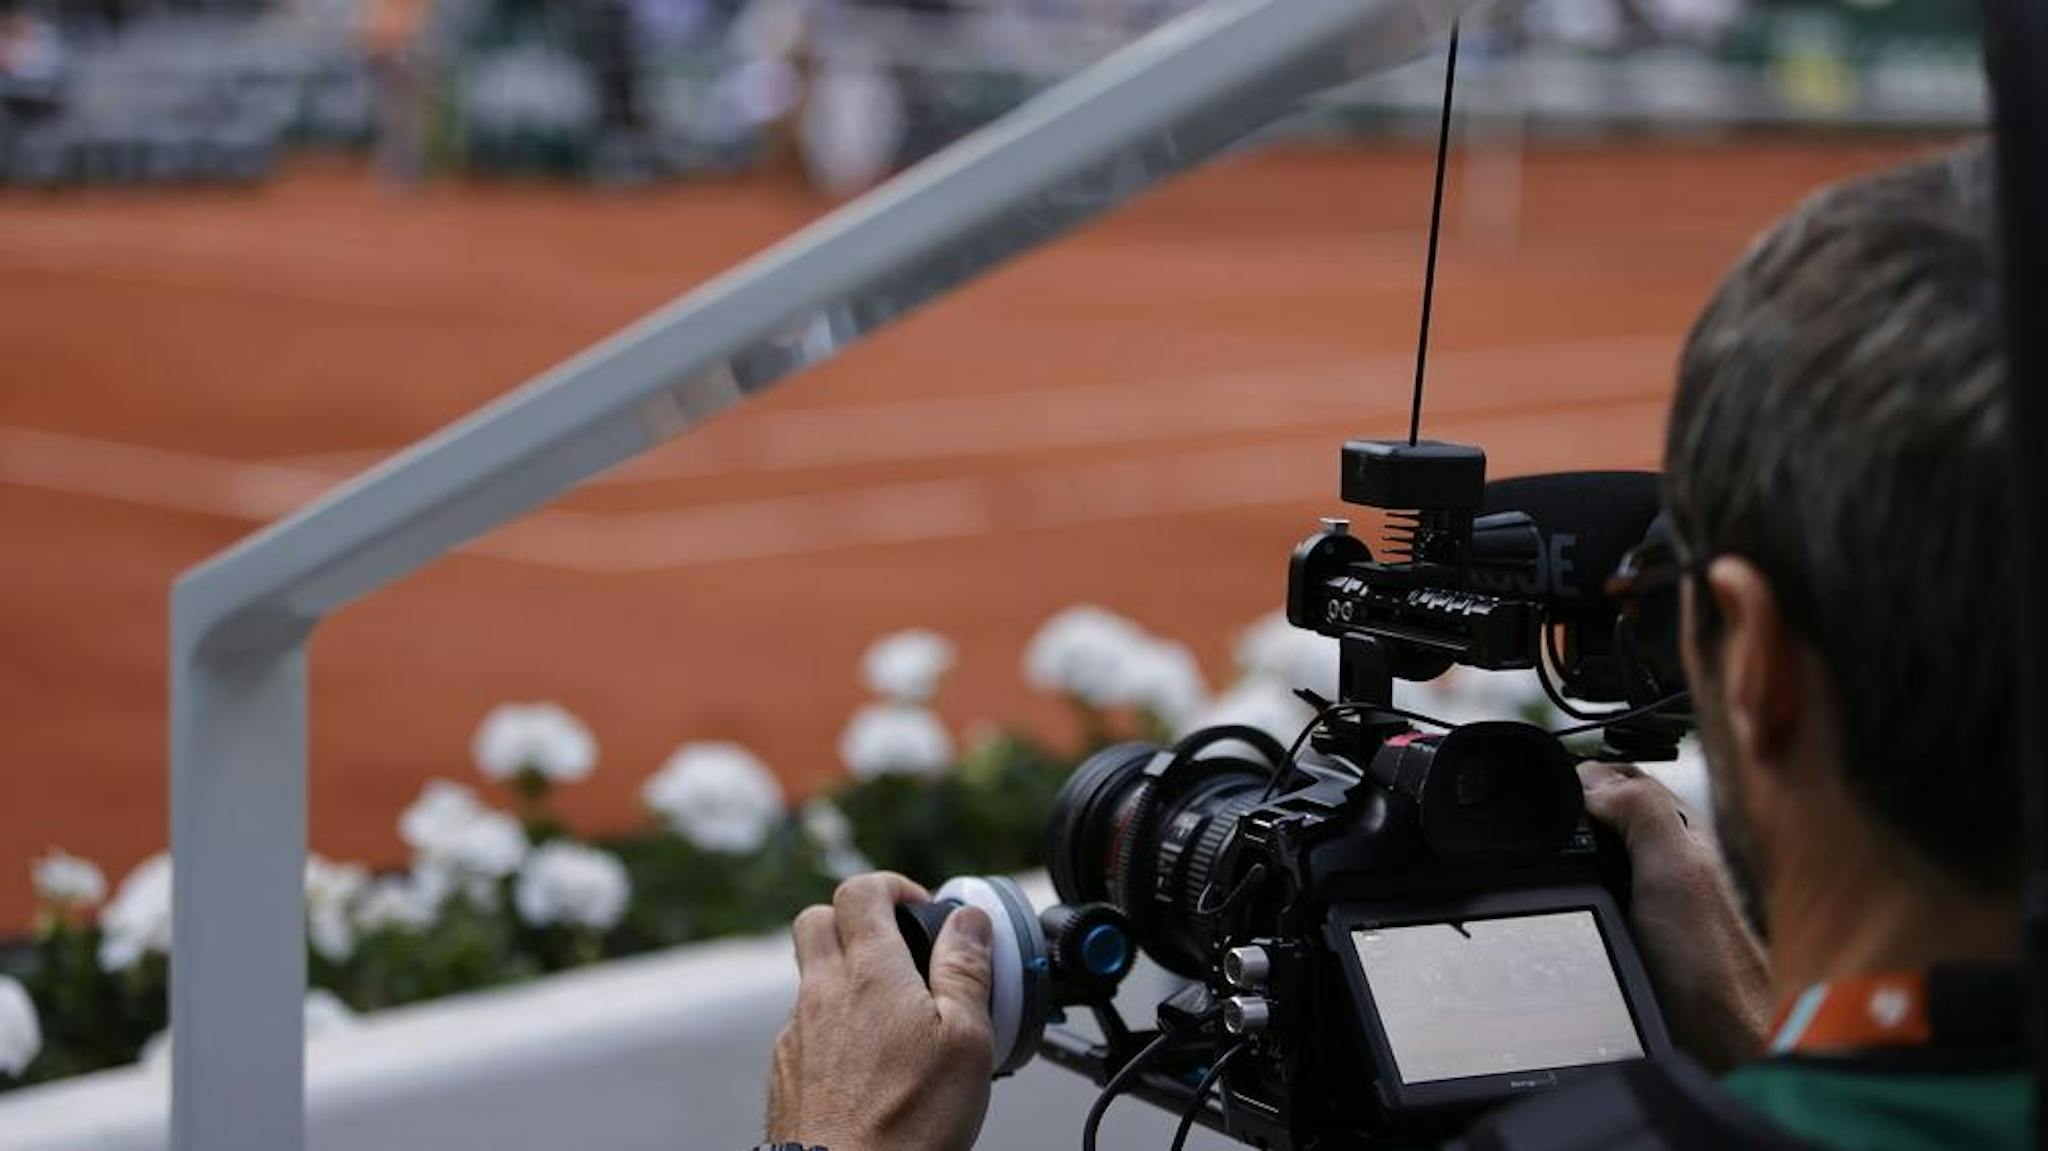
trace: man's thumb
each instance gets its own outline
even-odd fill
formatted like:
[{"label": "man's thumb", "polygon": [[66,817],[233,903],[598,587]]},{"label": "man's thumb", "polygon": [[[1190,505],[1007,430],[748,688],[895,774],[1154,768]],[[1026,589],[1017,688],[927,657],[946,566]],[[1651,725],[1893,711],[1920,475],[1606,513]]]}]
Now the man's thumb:
[{"label": "man's thumb", "polygon": [[1613,765],[1589,763],[1579,765],[1586,810],[1595,819],[1613,829],[1632,849],[1656,840],[1683,834],[1686,824],[1678,801],[1663,784],[1632,766],[1618,770]]},{"label": "man's thumb", "polygon": [[966,905],[947,917],[933,946],[928,983],[943,1015],[951,1024],[970,1023],[981,1029],[987,1029],[991,981],[991,947],[992,925],[985,911]]}]

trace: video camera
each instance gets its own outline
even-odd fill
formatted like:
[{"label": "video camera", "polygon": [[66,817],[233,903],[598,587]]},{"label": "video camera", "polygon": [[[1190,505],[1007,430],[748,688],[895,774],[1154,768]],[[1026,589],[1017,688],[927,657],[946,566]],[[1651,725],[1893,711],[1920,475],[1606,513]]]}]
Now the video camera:
[{"label": "video camera", "polygon": [[[1049,871],[1061,902],[1039,915],[1005,878],[957,878],[897,918],[921,966],[945,916],[964,903],[983,907],[995,922],[992,1002],[999,1076],[1040,1054],[1106,1087],[1083,1131],[1088,1149],[1107,1101],[1126,1091],[1184,1114],[1179,1141],[1194,1121],[1274,1151],[1398,1146],[1443,1138],[1489,1107],[1619,1061],[1663,1056],[1669,1041],[1624,917],[1628,871],[1621,847],[1586,819],[1575,763],[1582,758],[1669,759],[1685,726],[1664,713],[1682,698],[1671,605],[1617,595],[1607,576],[1660,542],[1656,476],[1645,473],[1571,473],[1486,483],[1483,451],[1451,443],[1361,440],[1343,447],[1342,498],[1386,514],[1378,553],[1343,520],[1328,520],[1293,552],[1286,600],[1289,621],[1340,641],[1340,699],[1299,693],[1317,712],[1292,748],[1256,728],[1199,729],[1169,748],[1130,742],[1094,754],[1062,787],[1049,831]],[[1562,733],[1518,721],[1446,727],[1392,706],[1393,680],[1429,680],[1453,667],[1537,670],[1559,705],[1585,722]],[[1152,1028],[1129,1027],[1112,1000],[1139,951],[1189,982],[1159,1005]],[[1101,1037],[1087,1038],[1063,1025],[1072,1008],[1093,1014]],[[1599,732],[1598,747],[1572,751],[1560,736]],[[1620,706],[1592,715],[1572,702]]]}]

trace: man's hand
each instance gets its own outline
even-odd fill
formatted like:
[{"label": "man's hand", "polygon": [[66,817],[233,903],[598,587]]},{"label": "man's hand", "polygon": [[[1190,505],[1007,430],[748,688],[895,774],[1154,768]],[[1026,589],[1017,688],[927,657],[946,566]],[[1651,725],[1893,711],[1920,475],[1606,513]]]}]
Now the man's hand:
[{"label": "man's hand", "polygon": [[1770,973],[1764,950],[1744,917],[1707,819],[1686,809],[1668,789],[1636,768],[1588,762],[1579,767],[1588,812],[1623,838],[1632,868],[1631,920],[1676,1044],[1714,1071],[1722,1071],[1757,1057],[1766,1039],[1772,1011]]},{"label": "man's hand", "polygon": [[768,1139],[823,1146],[832,1151],[967,1151],[975,1141],[988,1105],[994,1045],[989,1014],[991,924],[980,909],[965,907],[948,916],[932,951],[929,987],[921,980],[894,921],[895,904],[931,899],[927,891],[898,874],[874,872],[842,883],[831,906],[810,906],[796,918],[793,931],[801,976],[797,1003],[775,1049],[767,1119]]}]

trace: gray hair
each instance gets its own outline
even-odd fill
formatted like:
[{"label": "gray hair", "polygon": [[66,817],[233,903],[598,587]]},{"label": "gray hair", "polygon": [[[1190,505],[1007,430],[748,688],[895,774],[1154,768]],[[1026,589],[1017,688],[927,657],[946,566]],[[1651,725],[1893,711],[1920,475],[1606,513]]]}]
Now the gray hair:
[{"label": "gray hair", "polygon": [[1980,145],[1824,190],[1763,237],[1724,279],[1685,346],[1666,444],[1665,495],[1679,537],[1694,558],[1740,554],[1764,572],[1790,624],[1819,653],[1840,698],[1844,776],[1853,794],[1930,861],[1981,889],[2008,890],[2017,884],[2023,847],[2022,788],[2015,734],[2016,623],[2008,614],[2018,595],[1994,172],[1990,150]]}]

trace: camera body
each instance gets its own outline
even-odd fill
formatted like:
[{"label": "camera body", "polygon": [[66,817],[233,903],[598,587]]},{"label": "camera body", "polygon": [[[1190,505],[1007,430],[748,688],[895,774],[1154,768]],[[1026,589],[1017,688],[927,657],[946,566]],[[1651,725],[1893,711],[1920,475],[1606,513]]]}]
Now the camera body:
[{"label": "camera body", "polygon": [[[1555,477],[1488,487],[1479,448],[1430,442],[1352,441],[1343,449],[1343,498],[1387,513],[1378,554],[1342,520],[1328,520],[1292,554],[1287,599],[1289,621],[1339,640],[1340,700],[1313,702],[1318,719],[1292,749],[1254,728],[1197,730],[1171,747],[1119,744],[1082,763],[1060,792],[1049,833],[1048,866],[1061,903],[1041,916],[1020,977],[1038,993],[997,994],[998,1001],[1044,1003],[1043,1016],[996,1023],[1016,1044],[997,1055],[1005,1071],[1037,1054],[1275,1151],[1421,1145],[1458,1130],[1486,1108],[1619,1061],[1665,1055],[1669,1041],[1624,918],[1628,869],[1620,845],[1586,819],[1574,753],[1552,732],[1525,722],[1485,722],[1425,733],[1391,703],[1394,679],[1429,680],[1454,666],[1555,669],[1566,696],[1623,704],[1595,756],[1669,757],[1682,728],[1646,707],[1673,690],[1668,653],[1652,653],[1576,564],[1615,567],[1590,535],[1634,542],[1656,517],[1655,477]],[[1154,1028],[1131,1029],[1110,1000],[1134,949],[1189,981],[1159,1006]],[[1598,533],[1566,533],[1514,503],[1581,506],[1592,489],[1606,502]],[[1120,934],[1120,966],[1084,962],[1074,926]],[[978,902],[1031,934],[1021,896],[972,888]],[[1076,1007],[1096,1016],[1099,1039],[1051,1024]]]},{"label": "camera body", "polygon": [[[1119,908],[1140,951],[1190,982],[1160,1009],[1159,1026],[1189,1033],[1192,1043],[1139,1091],[1176,1110],[1193,1103],[1183,1088],[1190,1071],[1243,1043],[1220,1085],[1229,1100],[1211,1118],[1236,1139],[1264,1148],[1367,1147],[1433,1140],[1508,1097],[1553,1086],[1598,1064],[1665,1053],[1669,1043],[1621,912],[1628,874],[1619,846],[1585,822],[1572,758],[1541,728],[1488,722],[1433,736],[1388,736],[1362,761],[1332,747],[1304,761],[1286,790],[1267,795],[1271,769],[1257,759],[1202,753],[1244,736],[1227,728],[1199,734],[1172,750],[1125,744],[1096,755],[1077,772],[1054,824],[1081,832],[1052,856],[1054,884],[1065,904]],[[1143,1039],[1106,1026],[1104,1041],[1043,1052],[1103,1082]]]}]

